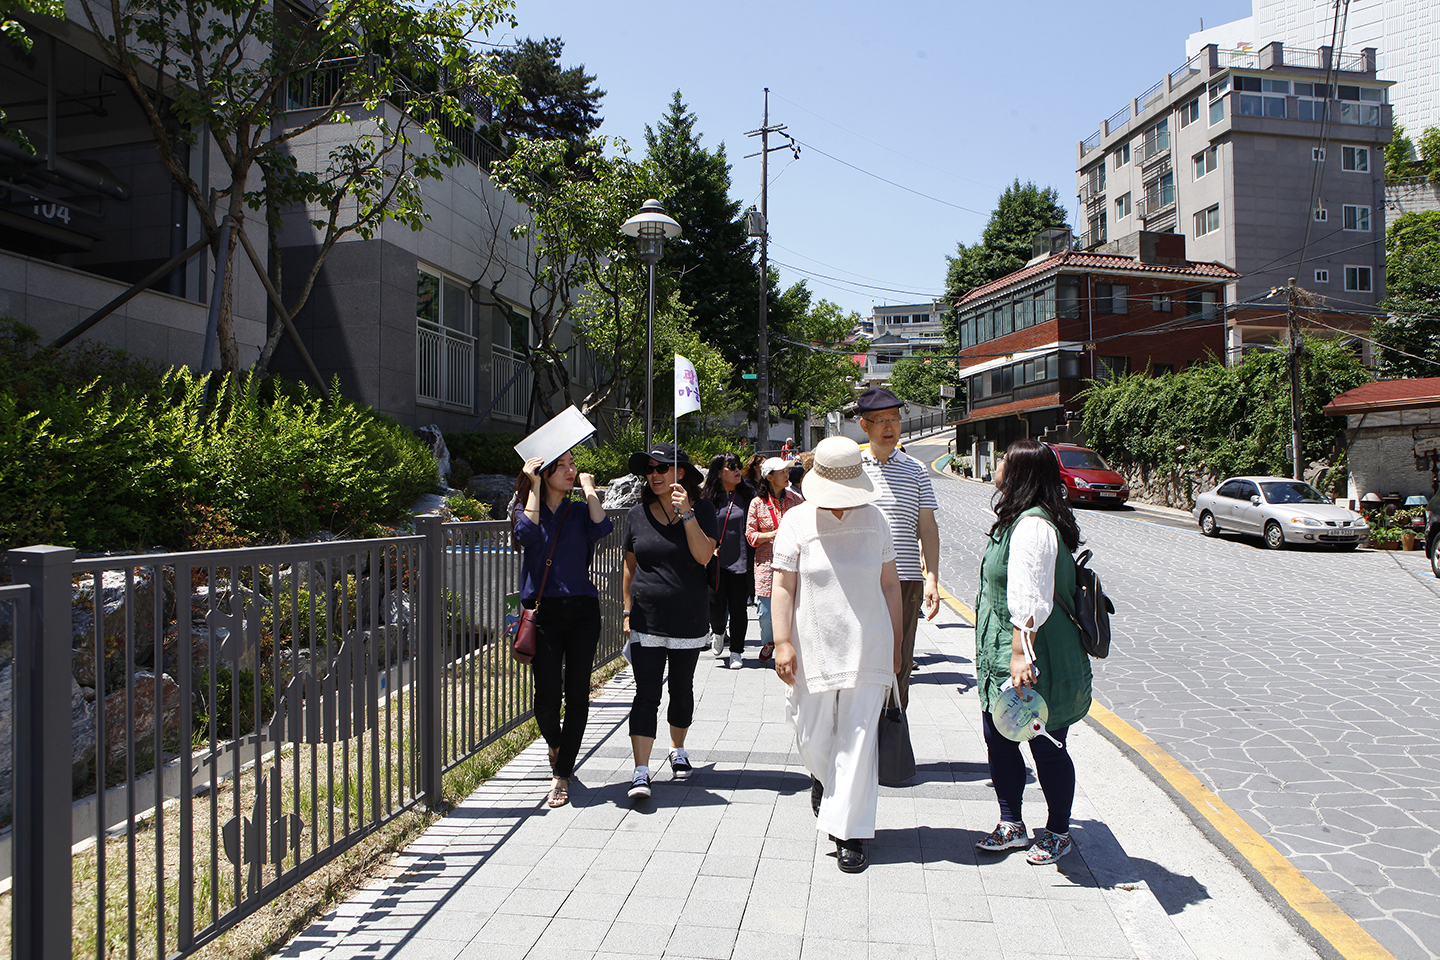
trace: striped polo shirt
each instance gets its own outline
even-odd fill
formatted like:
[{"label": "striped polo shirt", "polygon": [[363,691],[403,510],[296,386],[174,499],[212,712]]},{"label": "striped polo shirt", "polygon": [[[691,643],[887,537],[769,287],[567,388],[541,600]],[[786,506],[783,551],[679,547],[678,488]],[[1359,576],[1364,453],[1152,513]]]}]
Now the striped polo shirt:
[{"label": "striped polo shirt", "polygon": [[922,463],[899,449],[894,451],[888,461],[882,464],[866,449],[862,455],[863,468],[876,484],[879,496],[875,502],[889,522],[894,542],[898,574],[902,581],[923,581],[918,525],[919,511],[923,508],[934,510],[938,505],[928,473]]}]

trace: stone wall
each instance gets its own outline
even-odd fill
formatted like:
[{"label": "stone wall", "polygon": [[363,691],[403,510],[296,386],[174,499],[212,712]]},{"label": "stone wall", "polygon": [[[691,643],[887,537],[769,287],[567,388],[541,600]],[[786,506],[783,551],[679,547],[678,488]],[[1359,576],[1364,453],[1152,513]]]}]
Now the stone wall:
[{"label": "stone wall", "polygon": [[1152,466],[1112,462],[1111,466],[1125,477],[1130,486],[1130,502],[1139,502],[1187,510],[1191,509],[1196,495],[1212,489],[1218,485],[1220,479],[1207,471],[1164,469]]}]

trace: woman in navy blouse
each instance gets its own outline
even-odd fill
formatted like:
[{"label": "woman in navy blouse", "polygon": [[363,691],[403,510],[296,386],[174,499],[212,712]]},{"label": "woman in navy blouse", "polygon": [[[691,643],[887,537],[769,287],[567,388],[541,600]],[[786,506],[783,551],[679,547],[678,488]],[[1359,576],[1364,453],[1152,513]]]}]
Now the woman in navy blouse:
[{"label": "woman in navy blouse", "polygon": [[[588,575],[596,544],[614,529],[598,498],[592,474],[580,474],[569,451],[547,466],[540,457],[527,460],[516,484],[514,539],[524,550],[521,581],[521,601],[526,608],[536,608],[543,577],[544,595],[536,621],[536,653],[531,664],[534,681],[534,708],[538,726],[548,745],[553,781],[547,802],[551,808],[563,806],[569,801],[569,783],[588,720],[590,684],[601,626],[597,587]],[[578,478],[586,501],[583,508],[567,497]],[[549,576],[545,577],[546,558],[550,559]],[[562,699],[565,706],[563,724],[561,717]]]}]

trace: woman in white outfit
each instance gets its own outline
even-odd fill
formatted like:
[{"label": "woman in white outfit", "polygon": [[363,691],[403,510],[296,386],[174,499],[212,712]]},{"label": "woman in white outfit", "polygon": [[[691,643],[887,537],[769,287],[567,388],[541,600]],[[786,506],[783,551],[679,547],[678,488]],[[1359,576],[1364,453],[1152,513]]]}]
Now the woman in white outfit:
[{"label": "woman in white outfit", "polygon": [[823,439],[814,452],[814,464],[805,479],[806,502],[790,509],[774,542],[772,615],[777,675],[791,686],[787,701],[789,720],[796,731],[799,753],[812,777],[812,804],[817,816],[817,828],[836,842],[839,869],[853,873],[865,869],[863,840],[874,837],[878,791],[878,728],[881,709],[901,664],[901,593],[891,532],[882,512],[872,504],[878,492],[862,468],[860,447],[846,437]]}]

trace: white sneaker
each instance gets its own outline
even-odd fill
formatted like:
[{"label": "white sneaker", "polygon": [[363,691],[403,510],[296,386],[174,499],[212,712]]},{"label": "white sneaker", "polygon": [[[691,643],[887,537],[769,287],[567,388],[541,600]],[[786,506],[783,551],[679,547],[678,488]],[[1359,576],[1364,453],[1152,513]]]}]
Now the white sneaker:
[{"label": "white sneaker", "polygon": [[742,669],[743,665],[741,653],[730,653],[729,669],[734,670]]},{"label": "white sneaker", "polygon": [[679,780],[688,779],[691,775],[693,768],[687,753],[683,748],[675,748],[670,751],[669,759],[674,779]]},{"label": "white sneaker", "polygon": [[725,656],[726,644],[726,639],[723,634],[712,634],[711,644],[712,652],[716,658],[720,658]]}]

